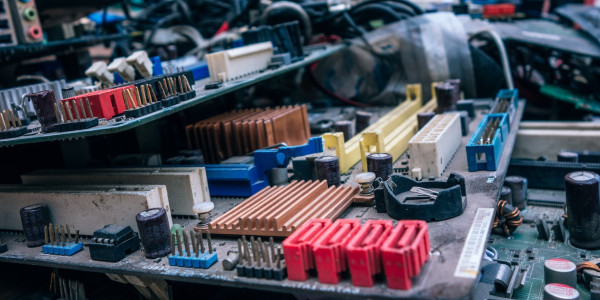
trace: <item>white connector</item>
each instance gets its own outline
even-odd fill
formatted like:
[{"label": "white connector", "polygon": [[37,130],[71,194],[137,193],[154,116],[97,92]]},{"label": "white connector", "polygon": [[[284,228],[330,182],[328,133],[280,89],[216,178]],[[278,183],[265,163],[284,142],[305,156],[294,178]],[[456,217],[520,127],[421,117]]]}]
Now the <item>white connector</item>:
[{"label": "white connector", "polygon": [[138,71],[144,78],[150,78],[153,74],[153,65],[146,51],[141,50],[135,52],[128,57],[127,56],[126,62],[131,65],[135,67]]},{"label": "white connector", "polygon": [[126,62],[126,58],[124,57],[120,57],[115,59],[108,65],[107,70],[110,72],[117,72],[125,81],[130,82],[135,80],[135,71],[134,67],[133,67]]},{"label": "white connector", "polygon": [[416,179],[420,179],[424,177],[440,177],[443,172],[460,146],[462,137],[461,128],[460,114],[456,113],[438,114],[425,125],[409,142],[410,164],[411,176]]},{"label": "white connector", "polygon": [[266,69],[273,54],[273,47],[271,42],[265,42],[217,52],[205,55],[209,69],[211,80],[215,82],[223,82],[233,80]]},{"label": "white connector", "polygon": [[113,73],[108,71],[107,68],[107,64],[102,61],[98,61],[94,63],[84,72],[86,76],[95,78],[99,80],[104,84],[106,85],[110,85],[114,84],[114,75]]}]

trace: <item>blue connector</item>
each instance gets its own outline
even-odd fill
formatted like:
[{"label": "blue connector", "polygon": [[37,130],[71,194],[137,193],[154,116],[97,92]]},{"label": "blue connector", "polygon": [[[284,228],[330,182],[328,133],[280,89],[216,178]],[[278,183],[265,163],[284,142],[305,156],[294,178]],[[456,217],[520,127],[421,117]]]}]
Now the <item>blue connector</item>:
[{"label": "blue connector", "polygon": [[193,253],[191,256],[187,256],[186,252],[184,250],[183,253],[178,255],[169,255],[168,260],[170,266],[175,266],[191,268],[198,268],[207,269],[218,261],[217,252],[209,253],[208,251],[201,253],[196,257]]},{"label": "blue connector", "polygon": [[468,170],[471,172],[482,170],[494,171],[496,170],[509,133],[509,127],[508,114],[504,113],[498,114],[489,114],[484,116],[478,127],[466,146],[466,150],[468,166]]},{"label": "blue connector", "polygon": [[51,254],[65,256],[71,256],[80,251],[83,249],[83,243],[81,242],[77,243],[71,242],[72,243],[68,243],[64,246],[53,245],[49,244],[45,245],[42,246],[42,252],[46,254]]},{"label": "blue connector", "polygon": [[512,124],[513,119],[518,106],[518,98],[519,96],[518,89],[503,89],[498,92],[491,109],[490,110],[490,114],[497,114],[504,113],[508,114],[508,118],[509,124]]}]

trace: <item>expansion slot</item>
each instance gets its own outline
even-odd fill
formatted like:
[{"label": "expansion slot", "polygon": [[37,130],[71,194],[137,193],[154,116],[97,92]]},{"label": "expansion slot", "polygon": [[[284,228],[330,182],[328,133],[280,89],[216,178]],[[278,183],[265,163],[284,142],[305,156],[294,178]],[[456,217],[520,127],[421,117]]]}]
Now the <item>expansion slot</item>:
[{"label": "expansion slot", "polygon": [[508,114],[503,113],[501,114],[489,114],[484,116],[478,127],[466,146],[466,150],[468,166],[468,170],[472,172],[480,170],[496,171],[509,131]]}]

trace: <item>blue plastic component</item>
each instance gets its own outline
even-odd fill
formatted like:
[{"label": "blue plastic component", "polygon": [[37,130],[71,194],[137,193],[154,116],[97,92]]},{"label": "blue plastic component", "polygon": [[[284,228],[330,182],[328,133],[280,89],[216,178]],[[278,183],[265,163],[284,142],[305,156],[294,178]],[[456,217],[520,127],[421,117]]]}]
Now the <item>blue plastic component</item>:
[{"label": "blue plastic component", "polygon": [[[503,113],[501,114],[489,114],[484,116],[478,127],[466,146],[466,150],[468,166],[468,170],[471,172],[482,170],[494,171],[496,170],[509,133],[509,129],[508,114]],[[489,122],[494,122],[499,119],[499,123],[493,138],[489,144],[478,145],[478,142],[484,133]]]},{"label": "blue plastic component", "polygon": [[99,26],[103,25],[102,24],[104,19],[106,20],[107,25],[108,24],[118,22],[126,19],[125,18],[125,17],[120,15],[109,13],[107,13],[105,18],[104,17],[103,15],[103,11],[98,11],[100,12],[94,12],[88,15],[88,18]]},{"label": "blue plastic component", "polygon": [[268,176],[267,172],[271,169],[276,168],[285,168],[289,163],[290,158],[323,152],[323,141],[321,137],[314,137],[309,139],[307,144],[303,145],[283,147],[276,149],[268,149],[256,150],[254,153],[254,163],[257,169],[259,179],[266,181],[268,181]]},{"label": "blue plastic component", "polygon": [[125,81],[117,72],[113,72],[114,76],[114,83],[118,85],[119,84],[125,83]]},{"label": "blue plastic component", "polygon": [[216,252],[210,253],[207,251],[201,254],[197,257],[194,255],[188,257],[184,251],[183,255],[168,255],[168,261],[170,266],[175,266],[191,268],[198,268],[207,269],[218,261],[218,257]]},{"label": "blue plastic component", "polygon": [[[519,95],[518,93],[518,89],[503,89],[498,92],[493,105],[490,111],[491,114],[502,113],[507,113],[509,120],[508,120],[511,125],[516,111],[518,107],[518,99]],[[502,100],[508,100],[509,105],[506,107],[500,104],[500,102],[505,102]]]},{"label": "blue plastic component", "polygon": [[206,63],[202,63],[202,64],[191,66],[193,67],[186,67],[186,70],[188,70],[192,72],[194,80],[198,80],[206,78],[210,76],[209,73],[208,65]]},{"label": "blue plastic component", "polygon": [[65,246],[51,245],[50,244],[42,246],[42,252],[46,254],[51,254],[65,256],[71,256],[80,251],[83,249],[83,243],[77,243],[70,242],[72,243],[67,243]]},{"label": "blue plastic component", "polygon": [[153,65],[153,76],[163,75],[164,73],[162,66],[160,57],[158,56],[153,56],[155,57],[150,57],[150,59]]},{"label": "blue plastic component", "polygon": [[237,39],[232,42],[232,48],[235,48],[244,46],[244,40],[242,39]]}]

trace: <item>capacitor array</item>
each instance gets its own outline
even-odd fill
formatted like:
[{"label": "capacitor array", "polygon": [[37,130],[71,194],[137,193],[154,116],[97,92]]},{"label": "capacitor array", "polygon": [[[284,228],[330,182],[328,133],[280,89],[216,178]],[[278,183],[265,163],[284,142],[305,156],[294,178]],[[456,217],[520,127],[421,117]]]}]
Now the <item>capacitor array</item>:
[{"label": "capacitor array", "polygon": [[263,242],[260,237],[256,239],[251,235],[249,243],[244,235],[242,238],[237,240],[238,246],[239,263],[236,267],[238,276],[280,280],[286,279],[287,271],[285,263],[282,259],[282,253],[281,246],[275,247],[273,238],[271,237],[269,242]]},{"label": "capacitor array", "polygon": [[54,225],[50,223],[44,227],[44,233],[45,245],[42,246],[42,252],[48,254],[60,255],[65,256],[70,256],[82,250],[83,248],[83,243],[79,242],[79,230],[75,230],[75,238],[71,233],[71,225]]},{"label": "capacitor array", "polygon": [[190,231],[177,231],[171,234],[171,255],[168,256],[169,265],[182,267],[207,269],[208,268],[218,261],[217,253],[213,250],[211,236],[209,231],[207,231],[207,242],[208,252],[204,246],[203,235],[202,231],[198,233]]}]

